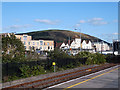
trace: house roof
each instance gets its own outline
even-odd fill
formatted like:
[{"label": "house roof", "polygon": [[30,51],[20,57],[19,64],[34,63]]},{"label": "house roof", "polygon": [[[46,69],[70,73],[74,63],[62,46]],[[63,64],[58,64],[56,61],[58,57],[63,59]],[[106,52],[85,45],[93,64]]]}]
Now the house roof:
[{"label": "house roof", "polygon": [[86,42],[87,45],[89,42],[89,40],[85,40]]},{"label": "house roof", "polygon": [[82,38],[81,43],[84,41],[85,40],[85,41],[87,45],[89,42],[90,41],[92,40],[87,40],[84,39],[84,40]]},{"label": "house roof", "polygon": [[56,43],[56,47],[60,47],[62,44],[63,43]]},{"label": "house roof", "polygon": [[[68,44],[69,46],[69,40],[62,43],[65,43],[65,45]],[[70,40],[70,45],[73,41],[74,40]]]},{"label": "house roof", "polygon": [[71,44],[74,40],[71,40],[70,43]]}]

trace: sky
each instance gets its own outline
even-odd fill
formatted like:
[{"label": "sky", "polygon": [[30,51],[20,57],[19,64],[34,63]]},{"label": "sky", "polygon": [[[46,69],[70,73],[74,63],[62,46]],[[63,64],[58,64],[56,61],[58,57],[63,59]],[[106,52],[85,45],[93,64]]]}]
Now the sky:
[{"label": "sky", "polygon": [[19,33],[28,32],[45,30],[50,29],[59,29],[66,30],[75,31],[75,28],[79,29],[77,31],[79,33],[81,29],[81,32],[87,34],[97,37],[106,41],[111,42],[112,40],[117,38],[118,30],[118,2],[3,2],[2,5],[2,33],[9,33],[14,32]]}]

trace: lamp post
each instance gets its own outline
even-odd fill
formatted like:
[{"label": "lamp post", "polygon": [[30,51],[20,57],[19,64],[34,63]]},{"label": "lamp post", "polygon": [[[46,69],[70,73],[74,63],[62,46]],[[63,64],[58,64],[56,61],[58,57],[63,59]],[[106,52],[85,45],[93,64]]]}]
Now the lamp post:
[{"label": "lamp post", "polygon": [[79,30],[80,32],[80,53],[81,51],[81,29],[74,28],[76,29],[74,30]]}]

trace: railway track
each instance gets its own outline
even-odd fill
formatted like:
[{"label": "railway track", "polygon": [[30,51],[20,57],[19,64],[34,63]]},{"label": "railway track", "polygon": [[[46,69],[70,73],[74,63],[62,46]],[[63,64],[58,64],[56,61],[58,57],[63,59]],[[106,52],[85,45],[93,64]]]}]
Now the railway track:
[{"label": "railway track", "polygon": [[95,66],[90,68],[79,70],[78,70],[71,72],[63,74],[62,74],[55,76],[49,77],[47,78],[34,81],[21,84],[11,86],[3,88],[2,90],[6,90],[14,88],[15,89],[16,88],[20,88],[24,90],[30,88],[41,88],[42,89],[56,84],[64,82],[68,80],[69,80],[79,77],[89,74],[95,72],[108,68],[117,65],[115,64],[105,64],[103,65]]}]

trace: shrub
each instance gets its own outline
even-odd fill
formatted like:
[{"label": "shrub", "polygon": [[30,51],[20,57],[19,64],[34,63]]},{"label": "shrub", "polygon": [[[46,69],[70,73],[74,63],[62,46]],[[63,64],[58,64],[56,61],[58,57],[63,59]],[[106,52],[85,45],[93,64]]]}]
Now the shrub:
[{"label": "shrub", "polygon": [[97,64],[102,64],[106,62],[106,60],[105,57],[106,59],[105,55],[98,53],[96,53]]},{"label": "shrub", "polygon": [[45,74],[45,71],[44,67],[40,65],[32,66],[27,65],[23,64],[20,68],[22,78],[23,77],[28,77],[42,74]]},{"label": "shrub", "polygon": [[81,52],[79,53],[75,56],[77,59],[80,58],[87,58],[87,60],[85,62],[86,65],[97,64],[101,64],[106,62],[105,57],[105,56],[99,53],[95,53],[85,52]]}]

